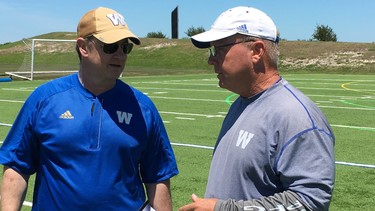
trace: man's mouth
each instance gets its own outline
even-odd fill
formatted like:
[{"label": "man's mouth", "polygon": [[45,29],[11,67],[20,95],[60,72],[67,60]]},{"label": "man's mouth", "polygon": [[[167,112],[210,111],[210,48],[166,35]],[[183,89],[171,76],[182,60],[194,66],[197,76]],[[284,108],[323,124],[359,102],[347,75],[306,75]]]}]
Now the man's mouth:
[{"label": "man's mouth", "polygon": [[118,68],[123,66],[122,65],[116,64],[109,64],[110,66]]}]

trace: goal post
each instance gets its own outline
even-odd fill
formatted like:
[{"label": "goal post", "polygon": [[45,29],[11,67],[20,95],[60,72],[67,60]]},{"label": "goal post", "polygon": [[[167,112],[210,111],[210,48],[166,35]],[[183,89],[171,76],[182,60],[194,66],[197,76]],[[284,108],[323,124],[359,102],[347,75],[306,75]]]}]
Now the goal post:
[{"label": "goal post", "polygon": [[72,73],[78,71],[79,67],[79,59],[76,50],[76,40],[50,39],[32,39],[30,40],[23,40],[26,50],[23,61],[20,67],[16,71],[10,72],[5,73],[11,76],[29,80],[37,78],[51,78]]}]

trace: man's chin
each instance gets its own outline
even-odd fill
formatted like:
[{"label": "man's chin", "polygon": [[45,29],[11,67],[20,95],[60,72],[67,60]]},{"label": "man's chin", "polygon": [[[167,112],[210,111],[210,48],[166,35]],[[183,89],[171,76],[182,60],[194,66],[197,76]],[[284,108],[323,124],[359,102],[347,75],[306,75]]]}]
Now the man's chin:
[{"label": "man's chin", "polygon": [[225,83],[220,80],[219,79],[218,85],[219,87],[225,89]]},{"label": "man's chin", "polygon": [[121,66],[122,67],[118,66],[112,66],[109,68],[109,72],[110,71],[117,74],[121,74],[124,70],[125,69]]}]

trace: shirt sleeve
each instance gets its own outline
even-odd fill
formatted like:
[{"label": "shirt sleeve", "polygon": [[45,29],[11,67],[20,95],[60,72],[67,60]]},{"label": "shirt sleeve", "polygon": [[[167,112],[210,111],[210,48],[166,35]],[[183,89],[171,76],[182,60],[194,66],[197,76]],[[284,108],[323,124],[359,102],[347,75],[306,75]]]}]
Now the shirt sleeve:
[{"label": "shirt sleeve", "polygon": [[243,200],[238,201],[232,200],[220,200],[216,203],[214,211],[226,211],[247,210],[257,210],[261,211],[270,210],[287,210],[304,211],[308,211],[312,210],[308,205],[304,203],[302,199],[296,194],[291,191],[284,191],[286,192],[279,193],[272,196],[262,198],[258,199],[250,200],[243,201]]},{"label": "shirt sleeve", "polygon": [[146,120],[149,130],[149,138],[147,146],[145,150],[142,155],[142,160],[140,165],[141,175],[144,183],[154,183],[166,180],[178,174],[178,170],[174,154],[166,130],[159,113],[153,103],[150,102],[149,106],[150,110],[145,114]]},{"label": "shirt sleeve", "polygon": [[0,149],[0,163],[4,165],[8,166],[17,171],[21,173],[30,175],[35,173],[38,160],[38,146],[35,142],[35,138],[33,132],[33,123],[39,105],[38,96],[38,92],[33,92],[28,98],[18,114],[18,115],[1,148]]},{"label": "shirt sleeve", "polygon": [[313,128],[305,131],[302,131],[287,143],[283,148],[275,165],[274,170],[278,175],[285,189],[295,193],[314,210],[328,210],[333,190],[335,174],[335,162],[333,148],[334,143],[333,138],[329,133],[317,128]]}]

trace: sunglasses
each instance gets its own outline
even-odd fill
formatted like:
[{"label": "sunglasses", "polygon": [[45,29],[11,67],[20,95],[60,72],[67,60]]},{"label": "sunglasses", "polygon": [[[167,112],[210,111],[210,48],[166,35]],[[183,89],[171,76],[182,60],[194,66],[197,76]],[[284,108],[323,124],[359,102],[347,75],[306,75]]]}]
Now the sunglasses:
[{"label": "sunglasses", "polygon": [[217,55],[217,49],[226,47],[231,46],[242,43],[250,42],[254,42],[256,40],[244,40],[242,41],[230,43],[225,44],[217,46],[212,46],[208,49],[209,57],[216,57]]},{"label": "sunglasses", "polygon": [[122,49],[124,54],[128,54],[132,51],[133,47],[133,43],[113,43],[109,44],[103,43],[99,41],[100,42],[94,41],[91,37],[87,39],[93,42],[98,44],[101,48],[103,52],[107,54],[111,54],[115,53],[118,49],[120,46]]},{"label": "sunglasses", "polygon": [[133,43],[114,43],[110,44],[100,43],[99,44],[104,53],[108,54],[112,54],[116,52],[118,50],[119,46],[122,48],[124,54],[128,54],[132,51],[133,45]]}]

